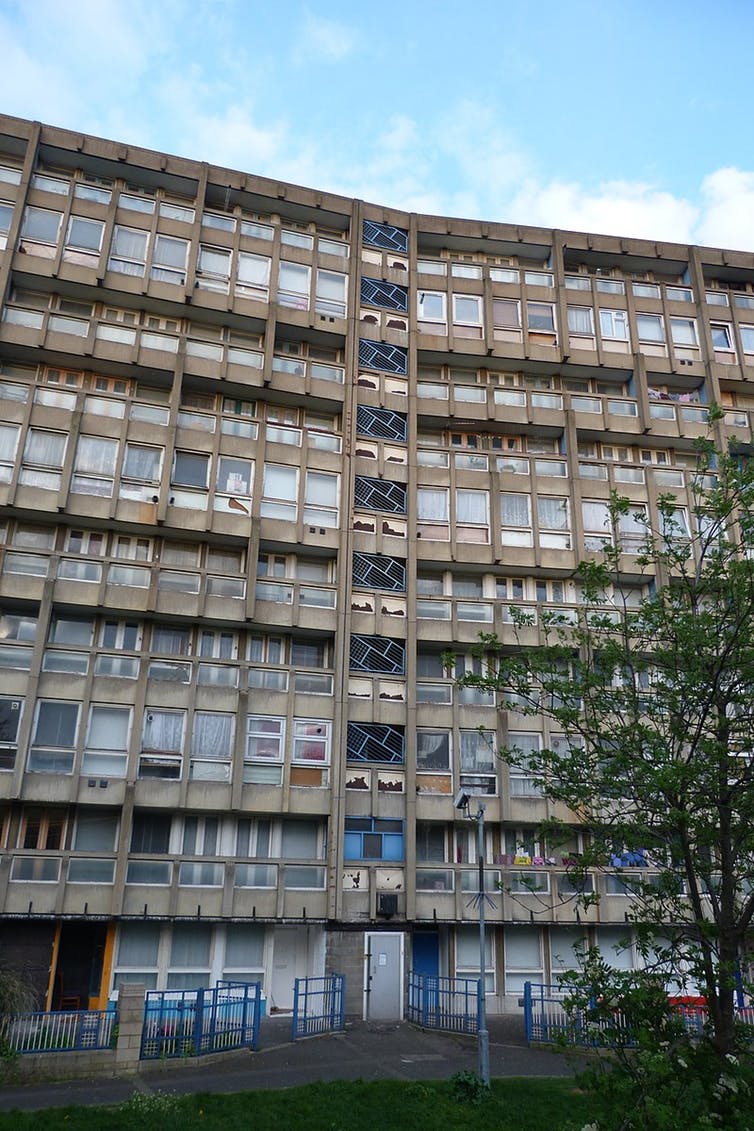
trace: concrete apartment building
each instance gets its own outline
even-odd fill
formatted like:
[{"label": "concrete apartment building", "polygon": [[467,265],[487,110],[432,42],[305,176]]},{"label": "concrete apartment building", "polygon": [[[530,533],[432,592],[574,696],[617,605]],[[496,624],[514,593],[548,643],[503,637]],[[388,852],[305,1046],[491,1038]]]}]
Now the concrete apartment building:
[{"label": "concrete apartment building", "polygon": [[[511,608],[575,607],[574,566],[603,539],[606,501],[615,487],[652,515],[658,493],[673,491],[688,517],[686,475],[712,399],[726,407],[718,439],[749,432],[754,370],[754,256],[737,252],[406,213],[4,116],[0,144],[0,953],[31,968],[47,1007],[102,1005],[127,980],[158,988],[193,988],[223,977],[262,978],[269,1008],[291,1008],[294,976],[346,971],[349,1011],[398,1016],[408,969],[478,976],[476,827],[453,808],[459,787],[485,799],[489,888],[487,976],[489,1012],[516,1008],[524,980],[545,980],[572,961],[570,944],[585,935],[607,947],[626,937],[626,889],[604,877],[602,903],[575,916],[564,852],[536,843],[534,827],[550,811],[534,777],[510,770],[493,755],[494,742],[557,743],[544,721],[499,712],[480,692],[457,689],[439,657],[452,647],[466,671],[480,629],[512,641]],[[635,529],[626,518],[623,587],[639,589]]]}]

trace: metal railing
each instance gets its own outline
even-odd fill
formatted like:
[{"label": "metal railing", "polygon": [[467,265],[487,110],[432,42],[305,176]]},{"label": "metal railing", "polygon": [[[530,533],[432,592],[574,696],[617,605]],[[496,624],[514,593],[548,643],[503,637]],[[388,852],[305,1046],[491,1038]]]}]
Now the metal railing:
[{"label": "metal railing", "polygon": [[344,1002],[345,988],[345,976],[340,974],[333,974],[322,977],[295,978],[294,987],[294,1001],[291,1039],[310,1036],[344,1029],[345,1023]]},{"label": "metal railing", "polygon": [[[524,1017],[526,1038],[529,1043],[541,1043],[583,1047],[628,1047],[635,1044],[629,1021],[620,1010],[611,1010],[609,1017],[594,1017],[594,1011],[588,1008],[565,1008],[565,1000],[575,991],[568,986],[539,984],[526,982],[524,988]],[[702,998],[692,1003],[686,1000],[668,997],[668,1010],[681,1018],[688,1034],[700,1037],[707,1022],[707,1010]],[[736,1008],[736,1020],[754,1029],[754,1006]]]},{"label": "metal railing", "polygon": [[261,983],[220,981],[211,989],[164,991],[148,991],[146,995],[140,1055],[140,1059],[161,1059],[204,1055],[209,1053],[257,1047],[261,1006]]},{"label": "metal railing", "polygon": [[408,999],[407,1014],[409,1021],[424,1028],[437,1029],[476,1035],[478,1031],[479,1006],[481,990],[480,979],[443,977],[410,971],[408,982]]},{"label": "metal railing", "polygon": [[87,1010],[79,1011],[38,1012],[16,1015],[6,1015],[0,1019],[0,1038],[11,1052],[20,1054],[89,1051],[114,1047],[117,1034],[117,1015],[114,1011]]}]

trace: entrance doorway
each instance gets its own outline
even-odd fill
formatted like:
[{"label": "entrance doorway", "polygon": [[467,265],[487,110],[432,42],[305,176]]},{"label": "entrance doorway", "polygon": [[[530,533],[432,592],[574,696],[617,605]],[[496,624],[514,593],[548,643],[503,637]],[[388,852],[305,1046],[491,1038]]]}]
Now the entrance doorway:
[{"label": "entrance doorway", "polygon": [[403,1019],[403,969],[404,937],[402,933],[390,933],[376,932],[365,934],[365,961],[364,1016],[366,1020],[391,1020],[399,1021]]},{"label": "entrance doorway", "polygon": [[51,1009],[90,1009],[92,1000],[96,1002],[100,995],[107,924],[67,921],[61,924],[51,1005]]}]

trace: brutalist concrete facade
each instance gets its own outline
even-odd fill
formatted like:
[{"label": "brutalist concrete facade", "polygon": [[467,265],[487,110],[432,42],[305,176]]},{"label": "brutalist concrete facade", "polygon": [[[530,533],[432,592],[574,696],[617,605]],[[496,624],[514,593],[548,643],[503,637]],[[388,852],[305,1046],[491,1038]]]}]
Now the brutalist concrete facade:
[{"label": "brutalist concrete facade", "polygon": [[[491,752],[507,735],[524,745],[554,740],[543,721],[499,712],[482,694],[456,688],[440,657],[449,648],[459,653],[458,672],[473,670],[472,648],[481,629],[512,641],[511,605],[531,611],[534,642],[542,608],[575,608],[574,567],[604,536],[605,503],[615,487],[652,517],[658,493],[673,491],[686,518],[693,440],[708,431],[706,404],[724,406],[718,439],[749,437],[754,353],[754,256],[738,252],[412,214],[4,116],[0,121],[0,524],[0,956],[26,958],[47,1006],[103,1004],[120,984],[187,989],[223,977],[262,977],[270,1010],[291,1008],[294,977],[348,968],[350,1011],[393,1017],[400,1011],[408,969],[478,975],[475,829],[452,806],[460,786],[486,803],[489,908],[488,1009],[516,1008],[524,980],[549,980],[584,933],[608,946],[625,936],[626,897],[617,887],[576,921],[563,851],[537,843],[534,828],[551,810],[532,776],[510,772]],[[632,529],[626,526],[623,587],[640,592]]]}]

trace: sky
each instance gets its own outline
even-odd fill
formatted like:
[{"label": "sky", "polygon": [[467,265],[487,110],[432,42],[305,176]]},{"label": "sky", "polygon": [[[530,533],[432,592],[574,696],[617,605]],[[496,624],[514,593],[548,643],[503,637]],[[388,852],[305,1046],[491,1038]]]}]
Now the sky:
[{"label": "sky", "polygon": [[570,0],[193,0],[0,0],[0,112],[412,211],[754,250],[754,134],[749,79],[754,32],[754,0]]}]

